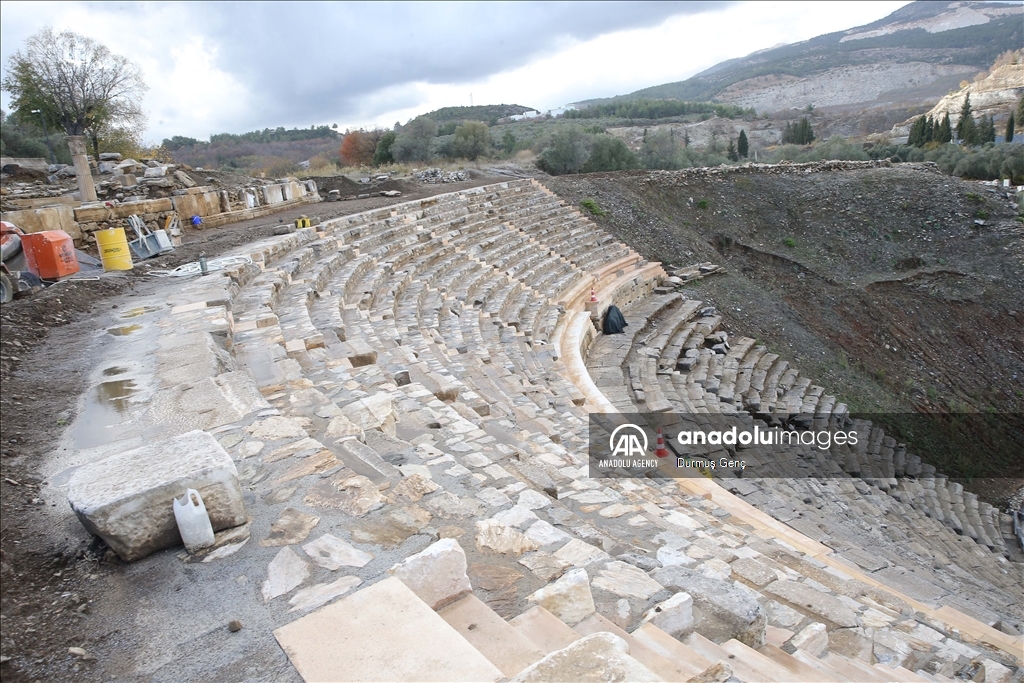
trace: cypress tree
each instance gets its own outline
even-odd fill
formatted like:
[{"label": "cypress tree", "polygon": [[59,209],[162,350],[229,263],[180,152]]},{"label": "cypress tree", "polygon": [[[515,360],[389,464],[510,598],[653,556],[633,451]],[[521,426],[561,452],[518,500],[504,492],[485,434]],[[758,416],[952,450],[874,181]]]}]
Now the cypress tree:
[{"label": "cypress tree", "polygon": [[994,143],[996,135],[994,120],[993,116],[989,115],[987,118],[984,129],[984,134],[981,140],[982,143]]},{"label": "cypress tree", "polygon": [[1009,143],[1013,141],[1015,129],[1015,119],[1014,112],[1011,112],[1009,117],[1007,121],[1005,132],[1005,142]]},{"label": "cypress tree", "polygon": [[928,116],[926,123],[926,128],[924,138],[925,145],[929,142],[933,141],[934,137],[935,123],[932,117]]},{"label": "cypress tree", "polygon": [[734,144],[730,138],[728,145],[726,155],[729,160],[734,162],[738,161],[739,157]]},{"label": "cypress tree", "polygon": [[749,145],[747,137],[744,130],[741,129],[738,139],[737,148],[738,155],[743,158],[747,158],[749,151]]},{"label": "cypress tree", "polygon": [[966,94],[965,100],[961,108],[960,116],[956,128],[956,134],[959,141],[968,144],[976,144],[977,127],[973,117],[969,93]]},{"label": "cypress tree", "polygon": [[799,138],[799,144],[810,144],[815,138],[808,119],[805,116],[800,123],[798,136]]},{"label": "cypress tree", "polygon": [[1018,103],[1015,114],[1015,122],[1020,125],[1024,125],[1024,95]]},{"label": "cypress tree", "polygon": [[911,146],[921,147],[924,143],[924,137],[926,130],[926,121],[924,116],[921,116],[915,119],[909,130],[907,144]]},{"label": "cypress tree", "polygon": [[941,123],[938,127],[935,137],[935,141],[944,144],[951,142],[952,138],[952,129],[949,112],[947,111]]}]

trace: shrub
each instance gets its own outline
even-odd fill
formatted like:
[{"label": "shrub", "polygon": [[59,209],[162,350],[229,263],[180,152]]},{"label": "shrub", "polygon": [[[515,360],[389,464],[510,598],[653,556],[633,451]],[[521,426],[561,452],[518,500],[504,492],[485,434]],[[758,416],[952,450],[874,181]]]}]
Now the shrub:
[{"label": "shrub", "polygon": [[595,200],[589,198],[581,201],[581,206],[594,216],[606,216],[607,212],[598,205]]},{"label": "shrub", "polygon": [[784,245],[789,248],[795,248],[796,244],[795,238],[788,237],[783,240]]},{"label": "shrub", "polygon": [[488,127],[485,123],[469,121],[454,129],[454,149],[456,154],[469,160],[474,160],[487,152],[490,142],[490,137]]}]

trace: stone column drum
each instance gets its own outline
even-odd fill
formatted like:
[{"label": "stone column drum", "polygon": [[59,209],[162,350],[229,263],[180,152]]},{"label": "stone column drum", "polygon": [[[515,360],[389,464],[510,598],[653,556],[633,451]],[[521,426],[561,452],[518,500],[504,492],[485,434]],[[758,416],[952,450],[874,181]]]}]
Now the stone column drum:
[{"label": "stone column drum", "polygon": [[83,202],[89,202],[98,201],[87,157],[85,136],[67,136],[66,138],[76,172],[77,181]]}]

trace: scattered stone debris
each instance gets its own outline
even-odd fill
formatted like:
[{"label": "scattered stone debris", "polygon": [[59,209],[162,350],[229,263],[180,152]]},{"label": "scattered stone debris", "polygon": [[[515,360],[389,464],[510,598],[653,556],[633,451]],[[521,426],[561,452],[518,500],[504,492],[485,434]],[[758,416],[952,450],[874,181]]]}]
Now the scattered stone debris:
[{"label": "scattered stone debris", "polygon": [[436,183],[447,183],[463,181],[468,179],[468,175],[464,171],[446,172],[439,168],[428,168],[418,173],[417,177],[420,181],[433,184]]}]

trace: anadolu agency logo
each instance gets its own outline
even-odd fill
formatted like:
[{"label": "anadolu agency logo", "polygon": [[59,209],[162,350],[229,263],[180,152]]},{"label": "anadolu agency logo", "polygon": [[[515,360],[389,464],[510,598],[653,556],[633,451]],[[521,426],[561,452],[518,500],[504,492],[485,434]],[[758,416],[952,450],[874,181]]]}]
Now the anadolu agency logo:
[{"label": "anadolu agency logo", "polygon": [[647,454],[648,440],[646,433],[635,424],[629,423],[618,426],[614,429],[609,438],[609,448],[612,458],[620,457],[624,458],[643,457]]}]

